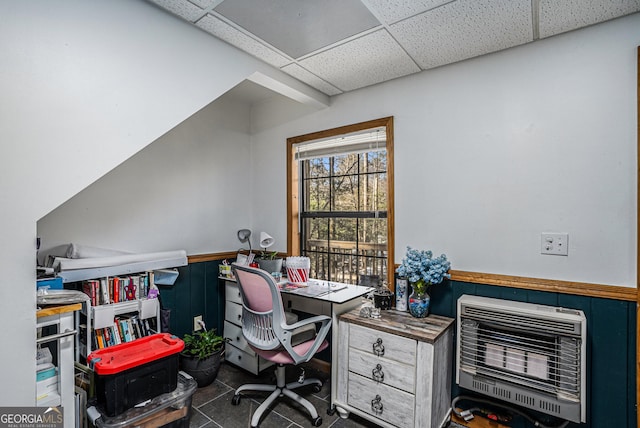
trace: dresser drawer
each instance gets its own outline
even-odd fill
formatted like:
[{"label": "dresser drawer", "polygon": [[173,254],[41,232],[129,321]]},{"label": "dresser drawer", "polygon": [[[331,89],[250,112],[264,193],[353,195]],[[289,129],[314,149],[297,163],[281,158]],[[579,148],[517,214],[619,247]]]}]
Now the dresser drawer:
[{"label": "dresser drawer", "polygon": [[366,378],[379,383],[392,386],[412,394],[415,392],[415,366],[401,363],[393,360],[382,357],[378,357],[369,352],[362,351],[355,348],[350,348],[349,353],[349,371],[359,374]]},{"label": "dresser drawer", "polygon": [[225,306],[225,320],[230,322],[234,324],[241,325],[242,317],[242,305],[240,304],[229,301],[226,301]]},{"label": "dresser drawer", "polygon": [[231,282],[227,281],[225,283],[225,300],[230,301],[241,304],[242,302],[240,291],[238,285]]},{"label": "dresser drawer", "polygon": [[368,354],[399,362],[411,366],[415,366],[416,358],[416,341],[411,339],[395,335],[354,324],[349,324],[350,331],[349,336],[349,347],[360,350]]},{"label": "dresser drawer", "polygon": [[378,383],[354,373],[349,372],[348,380],[348,404],[376,418],[384,421],[401,428],[409,428],[414,426],[415,397],[411,394],[401,391],[390,386]]}]

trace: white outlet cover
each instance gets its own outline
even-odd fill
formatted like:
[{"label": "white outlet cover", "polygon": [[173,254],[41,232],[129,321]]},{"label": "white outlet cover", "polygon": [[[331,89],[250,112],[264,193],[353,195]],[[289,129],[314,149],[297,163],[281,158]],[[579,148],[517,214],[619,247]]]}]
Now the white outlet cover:
[{"label": "white outlet cover", "polygon": [[541,235],[541,254],[552,255],[557,255],[568,256],[568,233],[563,233],[543,232]]}]

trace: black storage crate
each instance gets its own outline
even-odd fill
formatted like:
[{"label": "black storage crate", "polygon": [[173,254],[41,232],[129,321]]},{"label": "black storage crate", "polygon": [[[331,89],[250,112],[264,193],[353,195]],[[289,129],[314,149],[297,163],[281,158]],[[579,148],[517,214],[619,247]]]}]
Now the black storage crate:
[{"label": "black storage crate", "polygon": [[176,390],[178,379],[179,353],[184,347],[182,340],[167,333],[160,333],[130,342],[99,350],[90,354],[88,358],[89,366],[96,372],[95,381],[97,406],[103,414],[110,417],[115,416],[137,405],[162,394]]},{"label": "black storage crate", "polygon": [[114,417],[108,417],[101,413],[99,418],[94,422],[96,427],[101,428],[128,428],[144,426],[160,426],[163,428],[188,428],[191,416],[192,408],[192,397],[197,388],[197,383],[192,377],[183,372],[179,372],[177,388],[171,392],[160,395],[154,398],[144,406],[130,409]]}]

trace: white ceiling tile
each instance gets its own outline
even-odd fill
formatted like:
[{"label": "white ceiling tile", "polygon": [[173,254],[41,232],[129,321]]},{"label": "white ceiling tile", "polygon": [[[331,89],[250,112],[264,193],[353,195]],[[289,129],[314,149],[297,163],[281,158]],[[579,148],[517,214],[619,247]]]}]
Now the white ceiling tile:
[{"label": "white ceiling tile", "polygon": [[214,11],[221,16],[233,22],[245,30],[255,35],[277,49],[293,58],[298,58],[380,25],[378,21],[360,0],[241,0],[227,0],[218,5]]},{"label": "white ceiling tile", "polygon": [[282,68],[283,71],[295,78],[330,96],[336,95],[343,92],[331,85],[297,64],[293,63]]},{"label": "white ceiling tile", "polygon": [[640,0],[540,0],[539,26],[540,38],[544,38],[583,27],[619,17],[640,11]]},{"label": "white ceiling tile", "polygon": [[255,40],[236,29],[219,19],[209,14],[208,14],[195,24],[209,33],[246,52],[270,64],[279,68],[291,62],[292,61],[274,50]]},{"label": "white ceiling tile", "polygon": [[224,0],[188,0],[190,1],[203,9],[207,9],[213,6],[216,6]]},{"label": "white ceiling tile", "polygon": [[343,91],[348,91],[414,73],[420,70],[389,34],[386,30],[380,30],[309,57],[299,62],[302,66]]},{"label": "white ceiling tile", "polygon": [[459,0],[390,26],[392,34],[422,68],[427,69],[524,44],[533,40],[531,0]]},{"label": "white ceiling tile", "polygon": [[188,21],[193,22],[202,16],[204,12],[201,8],[186,0],[151,0],[152,2],[177,15]]},{"label": "white ceiling tile", "polygon": [[424,12],[452,1],[453,0],[362,0],[377,17],[387,24],[394,23],[402,19]]}]

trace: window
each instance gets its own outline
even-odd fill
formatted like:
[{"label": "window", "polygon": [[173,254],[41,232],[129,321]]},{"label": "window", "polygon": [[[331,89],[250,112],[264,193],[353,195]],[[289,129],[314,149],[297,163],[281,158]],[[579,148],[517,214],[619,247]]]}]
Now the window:
[{"label": "window", "polygon": [[308,256],[311,260],[311,277],[351,283],[359,283],[362,275],[378,275],[385,285],[393,286],[393,118],[385,118],[288,139],[288,213],[288,253]]}]

